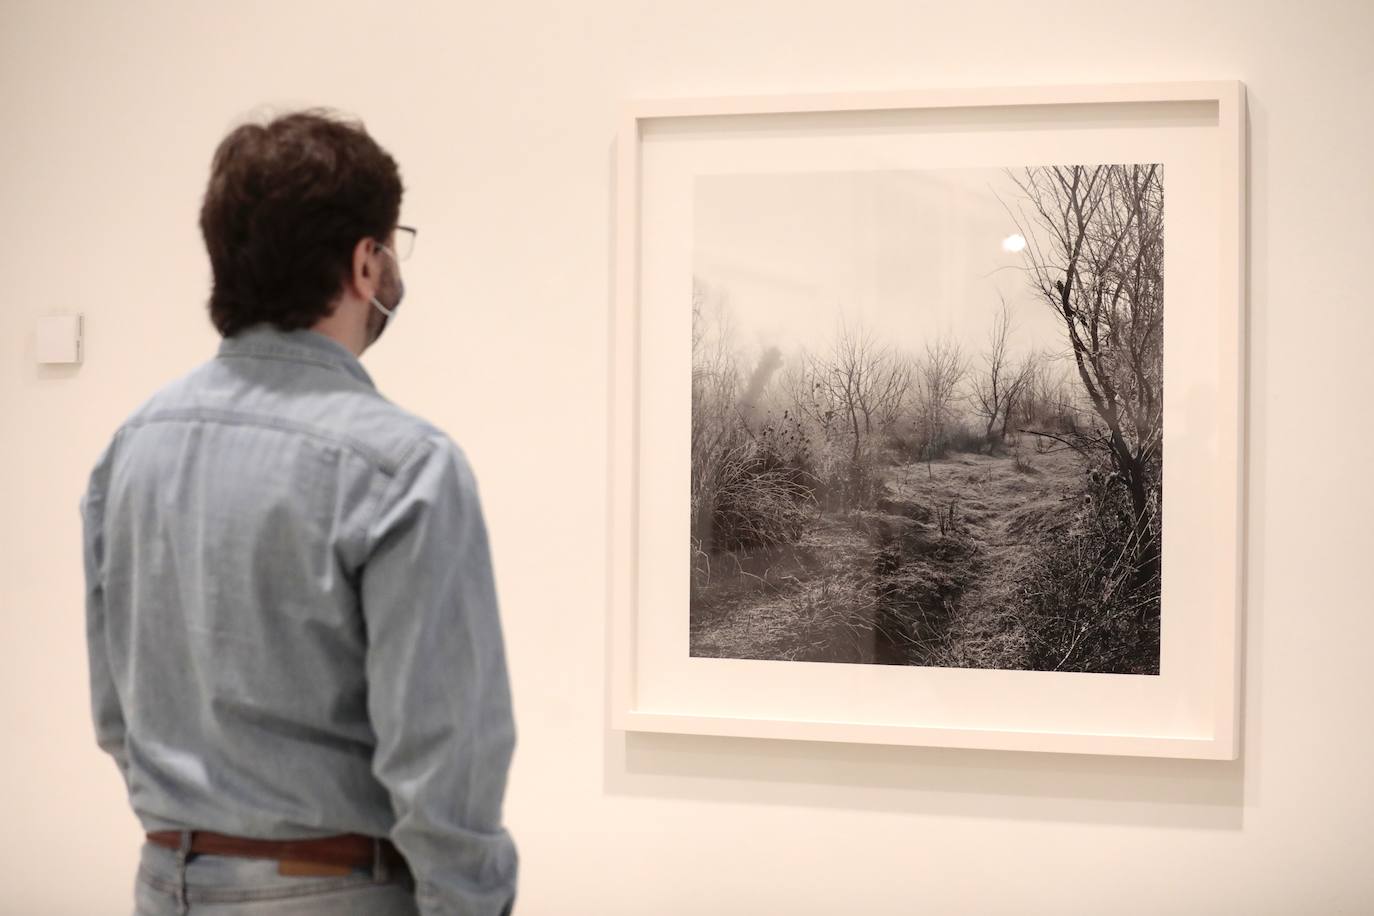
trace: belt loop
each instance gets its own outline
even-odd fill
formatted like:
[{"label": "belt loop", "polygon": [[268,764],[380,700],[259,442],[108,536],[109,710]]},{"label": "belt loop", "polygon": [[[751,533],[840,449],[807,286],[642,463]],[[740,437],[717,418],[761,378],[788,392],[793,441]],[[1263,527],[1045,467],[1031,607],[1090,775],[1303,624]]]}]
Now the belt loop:
[{"label": "belt loop", "polygon": [[390,879],[388,866],[383,854],[383,838],[373,837],[373,864],[372,869],[373,883],[380,884],[388,883]]},{"label": "belt loop", "polygon": [[186,916],[189,910],[189,904],[187,898],[186,866],[193,842],[193,831],[183,830],[180,832],[180,843],[176,854],[177,874],[177,899],[179,916]]}]

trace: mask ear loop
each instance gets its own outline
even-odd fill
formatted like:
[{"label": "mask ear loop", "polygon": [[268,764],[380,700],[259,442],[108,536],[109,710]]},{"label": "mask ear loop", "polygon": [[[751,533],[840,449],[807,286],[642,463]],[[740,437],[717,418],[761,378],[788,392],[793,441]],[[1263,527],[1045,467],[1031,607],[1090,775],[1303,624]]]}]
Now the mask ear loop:
[{"label": "mask ear loop", "polygon": [[[389,318],[393,316],[395,310],[389,310],[378,300],[376,296],[371,297],[371,303],[385,315]],[[378,244],[378,248],[385,252],[395,260],[395,257],[385,245]]]}]

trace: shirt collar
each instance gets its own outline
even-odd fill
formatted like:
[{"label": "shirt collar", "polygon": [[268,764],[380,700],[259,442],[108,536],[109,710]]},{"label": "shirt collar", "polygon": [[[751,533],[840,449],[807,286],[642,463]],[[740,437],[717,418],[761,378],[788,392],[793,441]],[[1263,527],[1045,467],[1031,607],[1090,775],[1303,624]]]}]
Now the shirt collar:
[{"label": "shirt collar", "polygon": [[320,364],[343,370],[375,390],[375,383],[355,355],[340,343],[327,336],[305,328],[285,331],[269,323],[258,323],[242,329],[236,334],[221,341],[217,356],[252,355],[272,356]]}]

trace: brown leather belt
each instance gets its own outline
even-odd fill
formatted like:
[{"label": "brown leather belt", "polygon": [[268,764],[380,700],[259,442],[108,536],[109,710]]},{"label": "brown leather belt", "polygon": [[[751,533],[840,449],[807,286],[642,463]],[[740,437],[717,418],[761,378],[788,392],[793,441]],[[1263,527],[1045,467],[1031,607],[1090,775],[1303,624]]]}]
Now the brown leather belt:
[{"label": "brown leather belt", "polygon": [[[272,840],[233,836],[207,831],[191,831],[190,852],[217,855],[239,856],[279,860],[278,873],[300,875],[348,875],[356,868],[374,866],[374,856],[379,856],[389,872],[408,871],[406,860],[390,840],[353,833],[306,839]],[[145,833],[149,841],[174,850],[181,849],[181,833],[173,830]]]}]

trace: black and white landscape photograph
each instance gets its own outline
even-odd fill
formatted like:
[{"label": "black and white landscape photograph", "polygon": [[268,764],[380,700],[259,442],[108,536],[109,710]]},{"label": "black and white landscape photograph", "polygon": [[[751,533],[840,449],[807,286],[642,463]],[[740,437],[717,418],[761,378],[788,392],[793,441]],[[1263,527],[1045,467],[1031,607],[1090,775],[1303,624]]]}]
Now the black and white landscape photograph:
[{"label": "black and white landscape photograph", "polygon": [[694,657],[1144,675],[1159,675],[1161,618],[1164,241],[1163,170],[1158,162],[997,168],[703,175],[693,189],[690,600],[690,653]]}]

